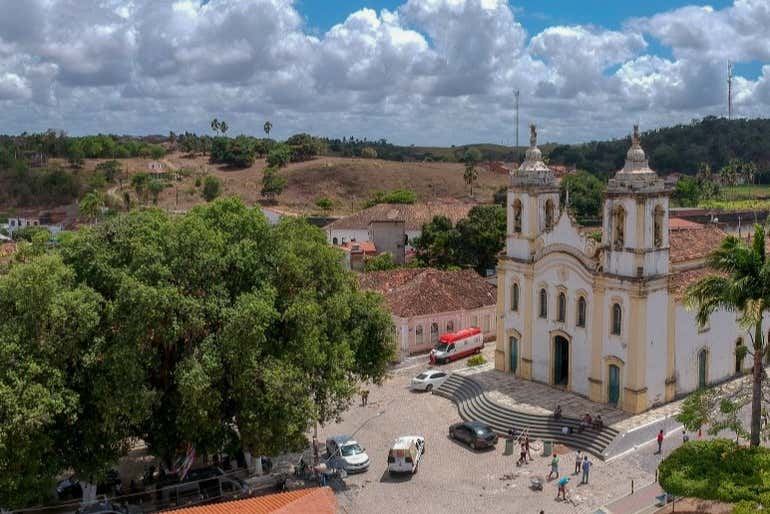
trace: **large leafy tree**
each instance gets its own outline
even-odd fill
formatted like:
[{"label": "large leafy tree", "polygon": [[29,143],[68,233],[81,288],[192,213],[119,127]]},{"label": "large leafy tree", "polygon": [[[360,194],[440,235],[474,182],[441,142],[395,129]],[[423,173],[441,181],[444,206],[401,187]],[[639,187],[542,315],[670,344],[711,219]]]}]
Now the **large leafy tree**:
[{"label": "large leafy tree", "polygon": [[738,312],[740,325],[748,329],[752,344],[751,352],[753,356],[751,408],[750,443],[752,447],[760,445],[762,404],[762,384],[764,379],[763,358],[767,348],[762,329],[763,317],[770,307],[770,262],[765,251],[765,231],[762,226],[756,225],[752,243],[749,244],[734,236],[728,236],[722,243],[707,259],[707,265],[719,273],[702,279],[688,288],[685,296],[686,306],[695,310],[698,323],[705,324],[712,313],[718,310],[724,310]]},{"label": "large leafy tree", "polygon": [[569,201],[568,208],[578,219],[593,218],[600,218],[603,201],[603,196],[606,185],[593,174],[581,170],[567,175],[562,180],[560,185],[562,202],[566,202],[568,194]]}]

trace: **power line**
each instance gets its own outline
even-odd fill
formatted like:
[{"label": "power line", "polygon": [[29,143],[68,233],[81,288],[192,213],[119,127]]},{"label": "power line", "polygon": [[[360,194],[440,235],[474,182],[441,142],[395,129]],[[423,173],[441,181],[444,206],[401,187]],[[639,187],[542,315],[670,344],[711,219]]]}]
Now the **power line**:
[{"label": "power line", "polygon": [[515,150],[518,150],[519,144],[519,91],[518,89],[514,91],[515,99],[514,109],[515,113],[515,122],[514,120],[515,128]]},{"label": "power line", "polygon": [[728,120],[732,120],[732,87],[733,69],[733,65],[729,59],[727,62],[727,73],[728,95]]}]

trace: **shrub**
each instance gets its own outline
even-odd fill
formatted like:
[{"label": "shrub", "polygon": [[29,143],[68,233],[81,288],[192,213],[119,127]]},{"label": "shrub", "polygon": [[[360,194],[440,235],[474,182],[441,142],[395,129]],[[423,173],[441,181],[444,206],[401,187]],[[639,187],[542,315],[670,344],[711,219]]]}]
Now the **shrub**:
[{"label": "shrub", "polygon": [[370,147],[366,147],[361,150],[361,157],[363,158],[372,159],[376,159],[378,155],[376,150],[374,148]]},{"label": "shrub", "polygon": [[484,356],[480,354],[478,354],[469,358],[467,364],[472,367],[482,365],[486,363],[487,362]]},{"label": "shrub", "polygon": [[286,178],[280,175],[279,174],[277,169],[273,167],[268,167],[265,171],[263,176],[261,194],[270,200],[273,201],[281,194],[286,184]]},{"label": "shrub", "polygon": [[374,193],[369,201],[366,202],[365,207],[370,207],[374,205],[385,203],[400,204],[412,204],[416,202],[417,197],[415,191],[400,189],[399,189],[388,192],[383,192],[379,191]]},{"label": "shrub", "polygon": [[332,200],[327,197],[323,197],[316,199],[315,203],[316,205],[317,206],[325,211],[331,210],[333,204]]},{"label": "shrub", "polygon": [[274,146],[268,153],[267,158],[267,162],[270,167],[284,167],[290,162],[292,153],[290,148],[286,145],[280,144]]},{"label": "shrub", "polygon": [[203,196],[207,201],[211,201],[218,197],[221,193],[222,189],[222,184],[220,180],[214,176],[210,175],[205,178],[202,192]]},{"label": "shrub", "polygon": [[391,254],[387,252],[384,252],[376,256],[368,259],[364,262],[364,271],[368,272],[371,271],[381,271],[393,269],[398,267]]}]

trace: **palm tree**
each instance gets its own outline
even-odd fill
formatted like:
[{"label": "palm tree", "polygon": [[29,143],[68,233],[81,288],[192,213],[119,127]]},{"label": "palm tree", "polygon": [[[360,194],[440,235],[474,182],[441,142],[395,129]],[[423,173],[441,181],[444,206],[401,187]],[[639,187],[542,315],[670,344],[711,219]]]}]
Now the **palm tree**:
[{"label": "palm tree", "polygon": [[218,133],[221,127],[221,124],[216,117],[211,121],[210,125],[212,129],[215,133]]},{"label": "palm tree", "polygon": [[104,204],[102,197],[98,194],[94,192],[90,192],[83,197],[79,204],[79,212],[93,222],[96,220],[99,215]]},{"label": "palm tree", "polygon": [[465,183],[470,186],[470,196],[473,197],[473,184],[478,178],[478,172],[475,165],[472,161],[468,161],[465,166],[464,177]]},{"label": "palm tree", "polygon": [[762,383],[764,378],[763,357],[767,347],[763,338],[762,327],[763,316],[770,308],[770,263],[765,250],[765,229],[760,225],[755,225],[752,245],[734,236],[727,236],[720,246],[709,255],[706,261],[707,265],[721,274],[706,277],[689,287],[685,294],[685,304],[687,308],[696,310],[696,318],[699,324],[706,324],[711,314],[717,310],[740,312],[739,324],[748,331],[753,347],[752,390],[750,444],[757,447],[760,443],[761,418],[762,410]]},{"label": "palm tree", "polygon": [[266,121],[263,127],[264,130],[267,135],[268,138],[273,126],[271,122],[270,121]]},{"label": "palm tree", "polygon": [[229,128],[227,123],[224,121],[223,121],[219,123],[219,129],[222,133],[225,136],[228,129]]}]

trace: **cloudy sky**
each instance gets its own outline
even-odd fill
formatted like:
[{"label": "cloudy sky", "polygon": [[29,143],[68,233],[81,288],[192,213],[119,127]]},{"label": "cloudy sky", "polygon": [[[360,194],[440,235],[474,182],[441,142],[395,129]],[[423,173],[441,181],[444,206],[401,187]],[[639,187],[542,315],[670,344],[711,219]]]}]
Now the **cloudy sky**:
[{"label": "cloudy sky", "polygon": [[0,134],[60,128],[76,135],[100,132],[140,134],[188,131],[207,132],[211,117],[228,120],[232,133],[260,134],[265,119],[273,122],[275,138],[302,131],[329,136],[383,137],[401,144],[452,144],[513,141],[513,90],[520,89],[522,145],[527,123],[536,122],[543,140],[573,142],[624,136],[635,121],[644,129],[686,122],[701,116],[726,114],[726,60],[735,61],[734,103],[737,116],[767,116],[770,108],[770,0],[714,1],[705,5],[676,0],[615,1],[589,0],[0,0]]}]

